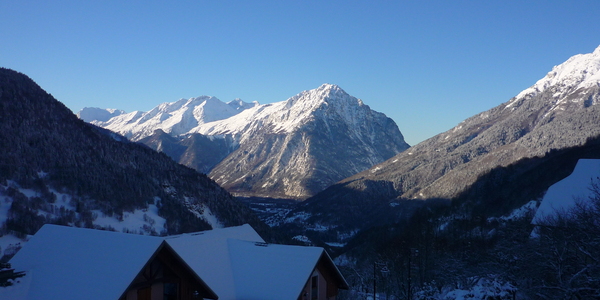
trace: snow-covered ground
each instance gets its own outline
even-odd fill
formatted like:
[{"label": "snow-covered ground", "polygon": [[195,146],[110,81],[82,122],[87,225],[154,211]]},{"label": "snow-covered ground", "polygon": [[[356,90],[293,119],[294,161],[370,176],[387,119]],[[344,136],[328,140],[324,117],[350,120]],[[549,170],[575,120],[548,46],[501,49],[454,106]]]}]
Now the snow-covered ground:
[{"label": "snow-covered ground", "polygon": [[308,237],[303,235],[296,235],[298,236],[294,236],[293,239],[307,244],[311,244],[312,243]]},{"label": "snow-covered ground", "polygon": [[206,205],[202,204],[193,204],[193,200],[185,196],[185,201],[184,203],[189,210],[193,213],[199,218],[203,219],[209,224],[210,224],[213,229],[219,228],[223,228],[224,226],[216,217]]},{"label": "snow-covered ground", "polygon": [[526,216],[530,213],[536,211],[537,208],[539,203],[535,200],[533,200],[518,208],[512,211],[510,214],[503,216],[497,218],[495,217],[488,218],[488,221],[500,220],[501,221],[511,221],[522,218]]},{"label": "snow-covered ground", "polygon": [[415,295],[415,299],[424,300],[446,300],[450,299],[457,300],[488,299],[508,300],[514,298],[517,291],[516,287],[510,283],[505,281],[500,276],[493,274],[483,277],[472,277],[467,279],[466,282],[460,282],[453,286],[445,286],[440,289],[434,285],[436,283],[427,284]]},{"label": "snow-covered ground", "polygon": [[7,234],[0,237],[0,258],[4,255],[11,255],[13,254],[28,241],[29,236],[24,239],[19,238],[11,234]]},{"label": "snow-covered ground", "polygon": [[[119,219],[115,216],[108,216],[104,214],[99,210],[91,210],[94,217],[92,222],[94,226],[117,231],[148,235],[153,234],[159,235],[164,234],[166,220],[158,214],[158,208],[156,204],[151,204],[146,208],[124,213],[122,219]],[[61,193],[55,190],[49,189],[56,197],[55,203],[48,203],[46,210],[38,209],[38,215],[42,215],[51,220],[58,217],[58,213],[61,209],[75,212],[75,208],[72,204],[72,199],[71,195]],[[10,233],[0,236],[0,257],[4,255],[13,253],[27,242],[29,237],[22,239]],[[0,194],[0,226],[4,224],[9,215],[9,211],[13,201],[11,197]],[[36,191],[19,187],[15,182],[8,181],[6,185],[0,185],[0,190],[4,191],[10,187],[14,188],[26,197],[30,198],[41,196]],[[195,212],[210,223],[215,228],[220,228],[222,226],[208,208],[203,208],[202,213]]]},{"label": "snow-covered ground", "polygon": [[165,219],[158,215],[158,207],[152,203],[147,209],[140,209],[136,210],[132,213],[124,213],[122,222],[113,216],[107,216],[98,210],[91,211],[98,216],[94,221],[94,225],[98,225],[107,228],[111,228],[121,232],[132,232],[139,233],[137,232],[148,234],[152,232],[160,235],[165,229],[164,225],[166,221]]}]

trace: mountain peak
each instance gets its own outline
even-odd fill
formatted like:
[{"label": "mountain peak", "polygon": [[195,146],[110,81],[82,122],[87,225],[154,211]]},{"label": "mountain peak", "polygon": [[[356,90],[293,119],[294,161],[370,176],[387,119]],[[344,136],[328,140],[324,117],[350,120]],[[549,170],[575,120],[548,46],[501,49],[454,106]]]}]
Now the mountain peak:
[{"label": "mountain peak", "polygon": [[339,86],[335,84],[325,83],[318,88],[316,89],[321,90],[339,91],[339,90],[343,91]]},{"label": "mountain peak", "polygon": [[96,120],[92,120],[94,124],[119,133],[133,140],[138,140],[153,134],[156,129],[160,129],[174,136],[187,133],[197,126],[207,123],[229,118],[247,109],[258,105],[258,103],[246,103],[238,99],[225,103],[215,97],[209,96],[200,96],[188,99],[181,99],[175,102],[162,103],[148,112],[135,112],[127,114],[122,114],[104,121]]},{"label": "mountain peak", "polygon": [[362,105],[363,102],[351,96],[337,85],[326,83],[315,89],[304,91],[286,100],[288,109],[294,106],[300,108],[303,112],[315,110],[323,104],[327,105],[332,104],[336,105],[342,103],[347,104],[352,106],[354,102]]},{"label": "mountain peak", "polygon": [[[261,105],[246,103],[237,98],[218,107],[226,106],[232,113],[228,118],[221,118],[221,112],[211,105],[198,106],[193,111],[180,109],[148,116],[144,122],[125,122],[133,118],[120,118],[123,122],[104,123],[99,125],[163,151],[182,163],[209,173],[215,181],[239,195],[266,195],[272,197],[289,197],[301,199],[312,195],[335,182],[377,164],[408,148],[396,124],[383,114],[373,111],[358,99],[348,94],[335,84],[323,84],[317,88],[304,91],[284,101]],[[148,139],[141,140],[155,133],[155,129],[161,129],[179,142],[175,142],[155,135]],[[210,117],[215,113],[219,113],[219,118]]]},{"label": "mountain peak", "polygon": [[238,98],[226,103],[226,104],[238,111],[240,111],[261,105],[258,103],[260,102],[254,101],[250,103],[245,102],[239,98]]},{"label": "mountain peak", "polygon": [[337,85],[333,84],[325,83],[316,89],[312,91],[314,91],[325,96],[325,97],[330,96],[328,97],[335,96],[349,96],[342,88]]}]

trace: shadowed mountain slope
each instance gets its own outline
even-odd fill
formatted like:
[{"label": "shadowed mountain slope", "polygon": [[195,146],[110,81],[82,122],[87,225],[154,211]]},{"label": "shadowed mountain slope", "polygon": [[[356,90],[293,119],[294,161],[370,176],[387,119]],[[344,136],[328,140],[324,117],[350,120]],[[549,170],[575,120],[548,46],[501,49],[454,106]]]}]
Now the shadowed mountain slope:
[{"label": "shadowed mountain slope", "polygon": [[[0,73],[0,157],[0,194],[10,206],[6,213],[7,219],[0,221],[10,233],[32,234],[44,223],[55,223],[100,228],[111,228],[105,223],[98,223],[100,219],[113,221],[118,224],[132,215],[134,211],[146,212],[139,226],[145,223],[148,227],[130,229],[135,232],[172,234],[249,223],[262,232],[267,228],[251,211],[205,175],[175,162],[167,156],[142,145],[130,142],[121,136],[78,119],[70,110],[47,93],[28,77],[12,70],[1,68]],[[148,216],[148,207],[157,207],[159,218],[164,219],[164,227],[160,228]]]}]

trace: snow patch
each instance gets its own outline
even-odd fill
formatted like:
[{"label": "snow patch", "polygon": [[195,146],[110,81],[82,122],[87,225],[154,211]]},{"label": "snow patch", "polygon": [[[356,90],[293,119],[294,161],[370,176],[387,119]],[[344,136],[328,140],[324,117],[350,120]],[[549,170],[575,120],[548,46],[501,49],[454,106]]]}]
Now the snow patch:
[{"label": "snow patch", "polygon": [[165,227],[166,219],[158,215],[158,207],[154,204],[150,204],[147,209],[137,209],[132,212],[127,212],[123,213],[123,219],[119,221],[116,217],[104,215],[101,211],[96,210],[91,211],[98,216],[93,223],[102,227],[115,229],[116,231],[141,233],[148,234],[164,234],[166,231]]},{"label": "snow patch", "polygon": [[311,242],[309,238],[303,235],[296,235],[298,236],[294,236],[292,239],[308,244],[311,244]]},{"label": "snow patch", "polygon": [[206,221],[213,229],[220,228],[224,228],[224,225],[218,221],[216,217],[206,205],[202,203],[194,203],[193,199],[188,197],[184,197],[184,203],[190,212],[192,212],[197,217]]},{"label": "snow patch", "polygon": [[533,200],[518,208],[514,210],[508,215],[497,218],[494,217],[488,218],[488,221],[500,220],[505,221],[510,221],[522,218],[526,216],[530,213],[536,211],[536,210],[538,206],[538,201],[534,200]]},{"label": "snow patch", "polygon": [[286,218],[284,221],[284,223],[288,223],[301,222],[305,221],[312,216],[310,213],[306,212],[300,212],[294,214],[290,217]]},{"label": "snow patch", "polygon": [[326,242],[324,243],[332,247],[336,247],[341,248],[345,246],[346,244],[347,243],[342,243],[330,242]]},{"label": "snow patch", "polygon": [[311,226],[306,228],[306,230],[309,230],[319,232],[324,232],[330,230],[331,228],[330,226],[326,226],[321,224],[316,223]]}]

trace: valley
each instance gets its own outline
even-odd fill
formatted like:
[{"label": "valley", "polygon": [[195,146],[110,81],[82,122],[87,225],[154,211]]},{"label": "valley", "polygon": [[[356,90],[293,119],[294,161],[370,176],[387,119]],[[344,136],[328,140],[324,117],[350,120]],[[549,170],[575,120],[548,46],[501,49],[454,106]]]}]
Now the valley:
[{"label": "valley", "polygon": [[391,299],[442,299],[475,294],[482,299],[555,299],[591,299],[600,294],[600,229],[596,220],[600,214],[599,176],[589,175],[589,183],[581,186],[593,191],[568,210],[531,222],[551,187],[570,175],[582,159],[600,159],[600,47],[591,53],[576,55],[554,68],[536,83],[500,105],[466,119],[453,128],[409,147],[395,122],[335,85],[325,84],[273,104],[246,103],[239,99],[225,103],[214,97],[204,96],[164,103],[148,112],[85,108],[76,116],[24,74],[8,69],[0,69],[0,135],[0,196],[1,248],[5,261],[18,250],[15,240],[23,243],[45,223],[154,235],[169,235],[250,223],[267,242],[321,246],[328,251],[353,288],[340,296],[346,299],[363,299],[379,281],[379,296]]}]

